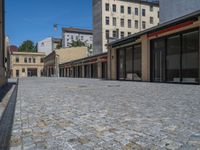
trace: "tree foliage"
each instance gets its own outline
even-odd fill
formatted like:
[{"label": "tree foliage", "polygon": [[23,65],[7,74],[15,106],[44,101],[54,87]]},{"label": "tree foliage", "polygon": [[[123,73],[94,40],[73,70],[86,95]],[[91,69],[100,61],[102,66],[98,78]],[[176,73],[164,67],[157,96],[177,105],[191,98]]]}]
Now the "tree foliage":
[{"label": "tree foliage", "polygon": [[86,44],[80,40],[76,40],[78,41],[72,41],[72,43],[70,43],[70,47],[79,47],[86,46]]},{"label": "tree foliage", "polygon": [[36,46],[33,44],[35,43],[30,40],[27,40],[25,41],[20,45],[19,50],[21,52],[36,52]]}]

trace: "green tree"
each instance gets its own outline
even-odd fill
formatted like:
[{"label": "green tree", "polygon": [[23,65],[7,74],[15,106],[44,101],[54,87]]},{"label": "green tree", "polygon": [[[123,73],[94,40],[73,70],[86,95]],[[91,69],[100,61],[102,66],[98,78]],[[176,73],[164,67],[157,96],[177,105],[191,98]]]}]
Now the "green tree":
[{"label": "green tree", "polygon": [[80,47],[85,46],[87,45],[83,42],[79,40],[75,41],[72,41],[72,43],[70,43],[70,47]]},{"label": "green tree", "polygon": [[27,40],[25,41],[20,45],[19,50],[21,52],[36,52],[36,49],[34,44],[31,40]]}]

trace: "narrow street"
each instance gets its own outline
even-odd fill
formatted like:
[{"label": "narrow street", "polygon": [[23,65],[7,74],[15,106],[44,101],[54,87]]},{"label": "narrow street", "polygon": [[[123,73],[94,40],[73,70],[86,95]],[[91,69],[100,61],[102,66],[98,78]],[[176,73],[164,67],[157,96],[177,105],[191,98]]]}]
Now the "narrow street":
[{"label": "narrow street", "polygon": [[11,142],[11,150],[31,149],[68,150],[74,149],[83,150],[102,150],[118,150],[122,149],[126,150],[133,149],[174,149],[187,150],[198,149],[200,146],[200,99],[200,87],[193,85],[162,84],[138,82],[125,82],[88,79],[54,78],[28,78],[19,80],[18,93]]}]

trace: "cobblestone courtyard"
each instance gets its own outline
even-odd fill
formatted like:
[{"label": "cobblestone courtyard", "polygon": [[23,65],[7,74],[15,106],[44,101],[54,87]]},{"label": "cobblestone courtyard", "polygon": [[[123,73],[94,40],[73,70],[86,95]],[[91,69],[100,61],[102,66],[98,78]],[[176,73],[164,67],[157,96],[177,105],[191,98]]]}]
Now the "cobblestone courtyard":
[{"label": "cobblestone courtyard", "polygon": [[87,79],[51,78],[31,78],[29,79],[20,79],[19,83],[19,87],[11,144],[11,150],[20,149],[30,149],[69,150],[73,149],[78,150],[129,150],[133,149],[137,150],[144,149],[161,149],[200,150],[200,86],[194,85],[161,84],[151,83],[129,82],[109,81]]}]

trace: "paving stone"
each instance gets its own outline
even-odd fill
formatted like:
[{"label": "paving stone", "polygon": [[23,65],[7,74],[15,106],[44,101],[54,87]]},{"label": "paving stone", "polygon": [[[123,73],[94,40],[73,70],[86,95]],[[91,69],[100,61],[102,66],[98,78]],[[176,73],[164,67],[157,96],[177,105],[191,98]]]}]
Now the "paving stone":
[{"label": "paving stone", "polygon": [[178,149],[183,150],[200,150],[199,142],[200,138],[199,134],[200,128],[200,103],[199,99],[200,95],[200,86],[192,85],[146,83],[142,82],[131,82],[105,81],[93,79],[52,78],[28,78],[26,79],[20,79],[12,136],[13,142],[11,150],[24,148],[25,149],[34,149],[38,150],[42,149],[55,150],[130,150],[134,149],[137,150],[174,150]]}]

